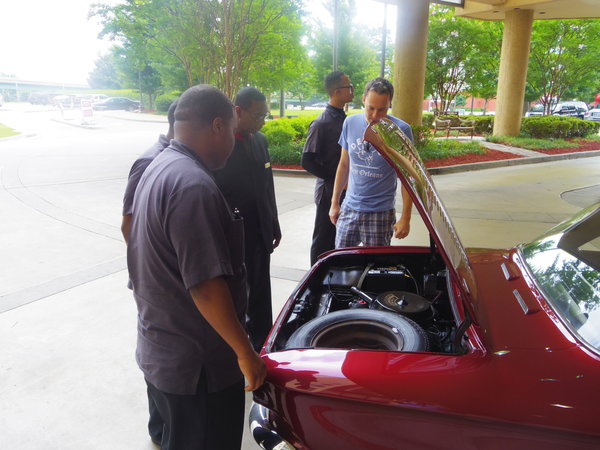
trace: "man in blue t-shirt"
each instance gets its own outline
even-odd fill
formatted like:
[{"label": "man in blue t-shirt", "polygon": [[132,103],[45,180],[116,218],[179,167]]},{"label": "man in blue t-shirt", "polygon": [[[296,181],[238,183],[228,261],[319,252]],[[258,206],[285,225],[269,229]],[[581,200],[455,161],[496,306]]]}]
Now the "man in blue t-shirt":
[{"label": "man in blue t-shirt", "polygon": [[[368,246],[377,246],[390,245],[392,234],[397,238],[401,239],[409,235],[412,201],[407,191],[402,187],[403,206],[401,218],[397,221],[394,207],[397,184],[397,176],[395,171],[379,153],[376,149],[363,139],[364,132],[370,123],[385,117],[397,124],[412,141],[412,131],[409,125],[401,120],[386,113],[390,107],[394,91],[392,84],[384,78],[375,78],[367,83],[363,97],[365,114],[358,114],[347,117],[344,123],[339,141],[342,151],[337,170],[329,215],[332,222],[336,227],[336,248],[355,246],[362,244]],[[347,185],[346,196],[340,208],[340,195]]]}]

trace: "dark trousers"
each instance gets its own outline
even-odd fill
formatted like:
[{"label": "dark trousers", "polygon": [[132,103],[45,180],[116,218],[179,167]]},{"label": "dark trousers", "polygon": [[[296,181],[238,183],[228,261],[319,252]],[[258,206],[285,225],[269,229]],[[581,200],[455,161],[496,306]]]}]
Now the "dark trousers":
[{"label": "dark trousers", "polygon": [[150,387],[148,387],[147,391],[149,410],[149,417],[148,426],[149,434],[151,438],[154,443],[160,443],[162,439],[164,422],[161,417],[150,391]]},{"label": "dark trousers", "polygon": [[266,249],[264,244],[260,238],[252,238],[246,234],[245,249],[245,259],[247,272],[248,294],[247,325],[247,331],[249,335],[251,343],[257,352],[260,350],[272,326],[272,303],[270,273],[270,254]]},{"label": "dark trousers", "polygon": [[202,376],[195,395],[179,395],[164,393],[151,384],[147,382],[148,390],[164,423],[161,445],[161,450],[239,450],[241,446],[244,418],[244,404],[245,400],[243,379],[237,383],[223,390],[213,393],[207,393],[206,378]]},{"label": "dark trousers", "polygon": [[336,227],[331,222],[329,216],[329,212],[331,205],[331,196],[326,189],[316,207],[316,212],[312,242],[310,253],[310,257],[311,267],[317,260],[319,255],[335,248],[335,243]]}]

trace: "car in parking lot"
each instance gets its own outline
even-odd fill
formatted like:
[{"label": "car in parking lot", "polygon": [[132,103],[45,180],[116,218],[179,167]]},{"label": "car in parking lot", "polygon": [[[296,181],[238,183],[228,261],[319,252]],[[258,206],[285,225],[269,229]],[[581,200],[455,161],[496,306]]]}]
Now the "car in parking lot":
[{"label": "car in parking lot", "polygon": [[585,119],[589,116],[587,104],[581,101],[565,101],[557,104],[553,111],[553,115],[571,116],[580,118],[581,119]]},{"label": "car in parking lot", "polygon": [[588,120],[600,120],[600,104],[590,110],[589,113]]},{"label": "car in parking lot", "polygon": [[530,110],[526,113],[526,117],[536,116],[540,116],[544,115],[544,105],[540,104],[539,104],[532,106]]},{"label": "car in parking lot", "polygon": [[596,417],[600,394],[600,202],[587,208],[531,242],[511,249],[465,249],[414,146],[393,122],[385,119],[368,127],[364,137],[393,166],[430,233],[430,246],[357,247],[333,250],[321,256],[292,293],[276,321],[260,353],[268,368],[265,384],[255,392],[249,422],[254,439],[264,449],[535,449],[600,449],[600,428]]},{"label": "car in parking lot", "polygon": [[133,100],[123,97],[110,97],[102,101],[97,102],[92,105],[93,109],[98,110],[120,110],[135,111],[140,110],[141,106],[141,102]]}]

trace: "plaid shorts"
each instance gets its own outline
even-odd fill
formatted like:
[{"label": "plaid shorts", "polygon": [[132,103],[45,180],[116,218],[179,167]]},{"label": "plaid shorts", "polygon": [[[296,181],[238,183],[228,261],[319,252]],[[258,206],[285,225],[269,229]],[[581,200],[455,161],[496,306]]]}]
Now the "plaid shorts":
[{"label": "plaid shorts", "polygon": [[359,212],[346,207],[342,207],[336,226],[335,248],[339,248],[357,246],[361,243],[366,246],[381,246],[390,245],[391,240],[393,233],[393,226],[396,221],[395,209],[378,212]]}]

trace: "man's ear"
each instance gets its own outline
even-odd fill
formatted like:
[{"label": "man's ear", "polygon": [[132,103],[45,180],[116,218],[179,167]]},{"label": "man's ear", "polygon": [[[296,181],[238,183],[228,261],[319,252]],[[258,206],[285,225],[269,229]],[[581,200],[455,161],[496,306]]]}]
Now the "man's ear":
[{"label": "man's ear", "polygon": [[236,106],[238,105],[234,106],[235,111],[238,119],[241,118],[242,110],[241,106]]},{"label": "man's ear", "polygon": [[224,128],[225,128],[225,122],[222,117],[217,117],[213,120],[212,125],[212,127],[211,127],[214,134],[218,135],[222,133]]}]

